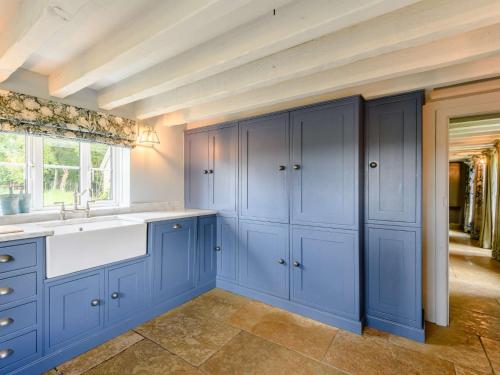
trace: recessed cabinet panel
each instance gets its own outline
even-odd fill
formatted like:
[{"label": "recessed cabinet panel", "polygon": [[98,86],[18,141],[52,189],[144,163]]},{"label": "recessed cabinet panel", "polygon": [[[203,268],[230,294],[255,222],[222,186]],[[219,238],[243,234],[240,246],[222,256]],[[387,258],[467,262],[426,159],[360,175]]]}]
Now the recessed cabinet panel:
[{"label": "recessed cabinet panel", "polygon": [[367,314],[418,328],[422,328],[421,274],[420,229],[399,229],[379,227],[368,227],[366,244],[367,274],[366,280],[368,293],[367,294],[368,299]]},{"label": "recessed cabinet panel", "polygon": [[209,209],[209,189],[208,185],[209,181],[208,144],[208,132],[185,134],[185,166],[184,170],[185,176],[185,204],[187,208]]},{"label": "recessed cabinet panel", "polygon": [[288,192],[289,146],[288,113],[246,121],[240,124],[240,218],[272,221],[285,223],[289,223]]},{"label": "recessed cabinet panel", "polygon": [[292,226],[291,279],[291,300],[325,311],[333,313],[357,320],[359,319],[359,266],[358,233],[350,231],[319,229],[308,227]]},{"label": "recessed cabinet panel", "polygon": [[366,114],[367,150],[366,159],[367,189],[367,222],[372,223],[396,223],[400,225],[420,225],[420,221],[421,141],[419,118],[418,99],[413,97],[392,102],[385,101],[381,102],[375,101],[368,103]]},{"label": "recessed cabinet panel", "polygon": [[239,225],[240,246],[239,251],[239,280],[241,285],[266,293],[284,298],[289,298],[289,268],[288,225],[262,222],[240,220]]},{"label": "recessed cabinet panel", "polygon": [[209,207],[227,215],[237,215],[237,179],[238,157],[238,127],[236,126],[224,127],[208,132],[209,150]]},{"label": "recessed cabinet panel", "polygon": [[233,217],[225,217],[219,216],[217,219],[217,243],[219,248],[217,254],[217,277],[232,281],[237,281],[237,275],[238,243],[238,219]]},{"label": "recessed cabinet panel", "polygon": [[216,216],[211,216],[209,217],[203,217],[199,219],[198,237],[199,257],[200,257],[199,284],[203,284],[215,280],[217,269],[217,239]]},{"label": "recessed cabinet panel", "polygon": [[349,229],[356,229],[358,224],[358,215],[359,133],[360,129],[359,120],[359,101],[315,107],[292,112],[291,117],[292,128],[291,163],[292,196],[291,219],[292,224],[300,224],[341,227]]}]

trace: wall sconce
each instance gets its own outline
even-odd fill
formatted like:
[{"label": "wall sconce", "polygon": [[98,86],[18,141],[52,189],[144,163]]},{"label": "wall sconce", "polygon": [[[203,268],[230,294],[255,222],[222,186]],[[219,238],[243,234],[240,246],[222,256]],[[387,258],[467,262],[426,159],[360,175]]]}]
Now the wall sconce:
[{"label": "wall sconce", "polygon": [[139,133],[137,142],[140,144],[152,145],[156,144],[160,144],[159,138],[156,131],[152,126],[146,125],[138,125],[139,127]]}]

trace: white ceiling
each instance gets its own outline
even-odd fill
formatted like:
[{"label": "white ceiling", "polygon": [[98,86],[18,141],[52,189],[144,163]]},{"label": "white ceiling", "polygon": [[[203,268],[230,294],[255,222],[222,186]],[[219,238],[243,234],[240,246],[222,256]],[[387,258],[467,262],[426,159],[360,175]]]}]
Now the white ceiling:
[{"label": "white ceiling", "polygon": [[94,91],[100,108],[107,110],[125,110],[142,119],[160,116],[163,124],[202,123],[237,118],[247,114],[300,102],[330,98],[348,94],[378,95],[421,88],[437,87],[500,75],[500,0],[329,0],[0,0],[0,82],[7,80],[18,70],[27,70],[47,77],[48,92],[54,97],[64,98],[90,89]]}]

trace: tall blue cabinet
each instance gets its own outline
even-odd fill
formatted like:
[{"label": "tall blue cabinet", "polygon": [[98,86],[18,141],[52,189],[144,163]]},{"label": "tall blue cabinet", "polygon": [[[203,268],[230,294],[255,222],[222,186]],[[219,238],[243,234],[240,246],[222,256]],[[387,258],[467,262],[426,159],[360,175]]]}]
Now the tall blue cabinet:
[{"label": "tall blue cabinet", "polygon": [[365,260],[366,320],[369,325],[420,341],[424,340],[422,297],[422,248],[421,241],[422,231],[421,214],[422,154],[422,118],[423,92],[417,92],[408,94],[367,101],[365,110],[366,146],[365,172],[365,223],[366,227]]}]

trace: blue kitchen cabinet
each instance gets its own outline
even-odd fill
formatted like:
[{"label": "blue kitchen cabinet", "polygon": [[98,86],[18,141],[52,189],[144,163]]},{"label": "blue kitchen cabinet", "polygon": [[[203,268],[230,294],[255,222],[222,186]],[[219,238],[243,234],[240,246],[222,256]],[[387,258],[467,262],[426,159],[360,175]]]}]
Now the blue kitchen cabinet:
[{"label": "blue kitchen cabinet", "polygon": [[360,155],[361,149],[360,144],[361,126],[360,119],[361,97],[354,97],[322,105],[310,107],[291,112],[291,224],[323,226],[358,230],[359,204],[359,194]]},{"label": "blue kitchen cabinet", "polygon": [[144,309],[146,305],[150,291],[148,285],[146,275],[146,261],[142,260],[134,263],[113,267],[106,270],[107,279],[106,280],[106,292],[107,308],[106,312],[107,322],[117,322],[123,320]]},{"label": "blue kitchen cabinet", "polygon": [[104,295],[104,273],[101,269],[97,271],[83,274],[70,278],[64,278],[59,281],[47,285],[45,294],[48,316],[46,316],[47,322],[45,336],[45,346],[48,351],[53,351],[66,344],[74,343],[78,340],[98,331],[103,327],[104,321],[104,310],[105,306]]},{"label": "blue kitchen cabinet", "polygon": [[411,226],[421,227],[421,110],[423,98],[423,94],[419,92],[404,95],[368,101],[365,114],[366,142],[366,163],[365,167],[366,179],[366,223]]},{"label": "blue kitchen cabinet", "polygon": [[317,309],[358,321],[360,317],[360,268],[358,232],[354,231],[296,226],[294,225],[291,230],[292,241],[290,262],[291,266],[290,300]]},{"label": "blue kitchen cabinet", "polygon": [[276,223],[239,220],[239,282],[242,286],[275,296],[288,299],[289,293],[289,225]]},{"label": "blue kitchen cabinet", "polygon": [[289,223],[289,185],[288,180],[289,158],[289,113],[284,113],[241,122],[240,129],[240,218],[245,219],[263,220],[284,223]]},{"label": "blue kitchen cabinet", "polygon": [[185,192],[185,206],[188,208],[209,209],[209,195],[208,182],[209,178],[208,145],[208,132],[197,132],[195,133],[185,134],[184,160]]},{"label": "blue kitchen cabinet", "polygon": [[198,224],[198,240],[197,240],[199,251],[198,249],[199,257],[199,284],[204,284],[215,280],[217,269],[217,251],[220,249],[217,244],[217,222],[215,216],[209,216],[207,217],[200,217]]},{"label": "blue kitchen cabinet", "polygon": [[235,217],[229,217],[217,216],[217,277],[228,281],[235,282],[237,281],[238,257],[238,219]]},{"label": "blue kitchen cabinet", "polygon": [[152,223],[152,232],[151,239],[153,262],[153,298],[156,303],[160,303],[189,291],[195,287],[197,272],[195,271],[196,261],[196,219],[189,218],[172,221],[167,221]]}]

